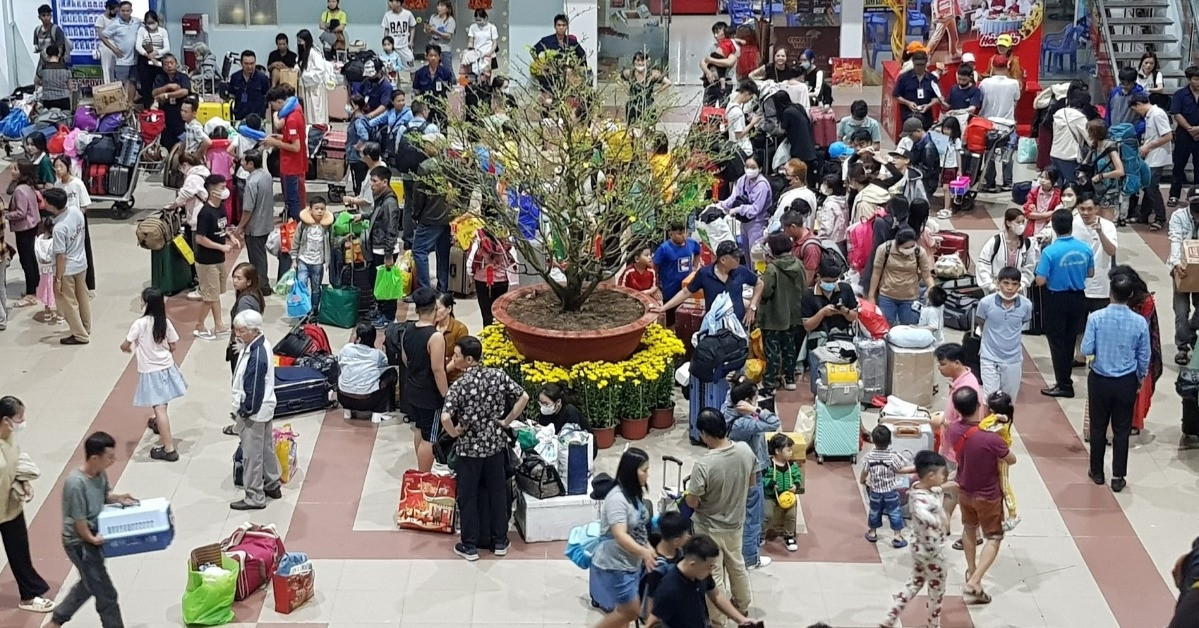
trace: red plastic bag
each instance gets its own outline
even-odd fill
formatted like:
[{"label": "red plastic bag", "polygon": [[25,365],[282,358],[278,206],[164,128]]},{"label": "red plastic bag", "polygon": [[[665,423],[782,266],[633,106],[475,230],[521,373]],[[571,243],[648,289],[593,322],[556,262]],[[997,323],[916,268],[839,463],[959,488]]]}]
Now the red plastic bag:
[{"label": "red plastic bag", "polygon": [[858,310],[859,316],[858,320],[863,329],[875,339],[879,339],[884,337],[890,329],[890,326],[882,312],[875,303],[864,298],[858,298],[859,307]]},{"label": "red plastic bag", "polygon": [[65,149],[64,142],[71,129],[64,125],[59,125],[57,132],[48,139],[47,146],[47,150],[50,155],[60,155],[64,153]]},{"label": "red plastic bag", "polygon": [[401,494],[396,516],[398,527],[405,529],[439,532],[453,534],[456,512],[456,481],[454,477],[442,476],[430,473],[423,473],[416,470],[406,470],[403,476]]}]

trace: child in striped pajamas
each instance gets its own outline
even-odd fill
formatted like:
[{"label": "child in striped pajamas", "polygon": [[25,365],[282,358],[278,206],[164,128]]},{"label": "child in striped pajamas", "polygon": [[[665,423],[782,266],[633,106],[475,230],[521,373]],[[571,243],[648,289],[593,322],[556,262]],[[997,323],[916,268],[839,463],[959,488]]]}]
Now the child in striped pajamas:
[{"label": "child in striped pajamas", "polygon": [[911,545],[913,558],[913,571],[905,587],[894,595],[894,604],[881,625],[885,627],[894,627],[906,606],[927,584],[928,596],[929,628],[939,628],[942,602],[947,579],[945,548],[949,527],[949,519],[942,505],[942,490],[947,486],[952,487],[953,483],[947,482],[948,472],[946,458],[935,452],[926,450],[917,453],[914,464],[918,478],[908,492],[912,521]]}]

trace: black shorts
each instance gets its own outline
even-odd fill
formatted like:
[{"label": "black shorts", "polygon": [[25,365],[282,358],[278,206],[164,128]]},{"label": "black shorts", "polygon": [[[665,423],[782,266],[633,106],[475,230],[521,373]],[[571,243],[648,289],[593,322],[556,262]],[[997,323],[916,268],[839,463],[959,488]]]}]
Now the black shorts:
[{"label": "black shorts", "polygon": [[432,442],[432,431],[434,424],[439,414],[439,409],[430,409],[410,407],[408,413],[410,420],[419,430],[423,441],[428,442]]}]

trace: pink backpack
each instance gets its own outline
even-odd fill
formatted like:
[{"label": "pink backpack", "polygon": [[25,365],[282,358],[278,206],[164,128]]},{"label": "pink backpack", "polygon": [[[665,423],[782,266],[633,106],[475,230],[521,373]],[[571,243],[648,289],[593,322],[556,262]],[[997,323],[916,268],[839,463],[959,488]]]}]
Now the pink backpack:
[{"label": "pink backpack", "polygon": [[226,139],[215,139],[205,155],[208,168],[212,174],[220,174],[226,178],[226,184],[231,193],[230,198],[225,200],[224,207],[230,223],[235,224],[238,217],[234,216],[232,203],[234,159],[227,151],[230,141]]},{"label": "pink backpack", "polygon": [[853,269],[859,272],[864,270],[873,251],[873,223],[880,216],[885,215],[884,211],[880,209],[867,220],[857,222],[849,227],[847,231],[847,242],[849,250],[848,262]]},{"label": "pink backpack", "polygon": [[238,563],[240,568],[236,583],[235,600],[240,601],[267,585],[285,553],[284,543],[273,524],[263,526],[255,524],[245,523],[238,527],[222,544],[222,549],[230,558]]}]

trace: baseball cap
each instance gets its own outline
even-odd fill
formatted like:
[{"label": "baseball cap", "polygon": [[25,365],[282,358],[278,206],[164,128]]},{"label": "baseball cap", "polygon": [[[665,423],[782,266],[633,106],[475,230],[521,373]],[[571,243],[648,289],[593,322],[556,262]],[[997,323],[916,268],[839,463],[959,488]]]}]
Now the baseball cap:
[{"label": "baseball cap", "polygon": [[976,57],[971,53],[967,52],[962,54],[961,59],[961,63],[965,64],[969,63],[972,64],[976,62]]},{"label": "baseball cap", "polygon": [[918,41],[912,41],[907,44],[905,51],[908,55],[918,52],[927,52],[927,49],[923,43]]},{"label": "baseball cap", "polygon": [[906,149],[897,149],[889,152],[888,154],[893,157],[898,157],[907,159],[911,160],[911,152]]},{"label": "baseball cap", "polygon": [[835,159],[839,159],[846,156],[852,155],[854,151],[848,145],[843,142],[838,141],[831,144],[828,150],[830,158]]},{"label": "baseball cap", "polygon": [[727,239],[719,244],[716,251],[716,257],[732,256],[740,258],[742,254],[741,250],[735,242]]},{"label": "baseball cap", "polygon": [[991,60],[991,66],[994,68],[1007,68],[1009,64],[1008,57],[1002,54],[995,54]]},{"label": "baseball cap", "polygon": [[1011,47],[1013,44],[1013,37],[1009,34],[1005,33],[998,36],[996,40],[996,45],[999,46]]},{"label": "baseball cap", "polygon": [[925,129],[924,128],[923,123],[921,119],[914,117],[910,117],[904,121],[902,132],[906,134]]}]

